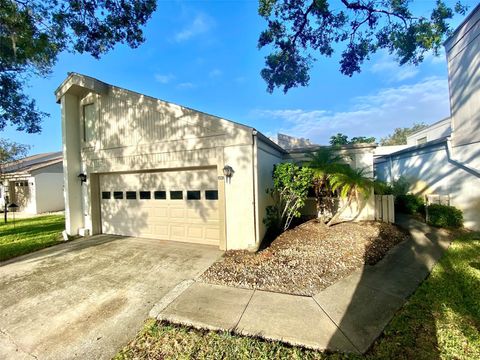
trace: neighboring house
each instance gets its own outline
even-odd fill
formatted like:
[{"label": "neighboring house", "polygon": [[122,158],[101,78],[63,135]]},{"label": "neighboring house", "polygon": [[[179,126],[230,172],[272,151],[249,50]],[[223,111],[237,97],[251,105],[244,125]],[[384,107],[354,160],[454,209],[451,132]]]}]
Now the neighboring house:
[{"label": "neighboring house", "polygon": [[59,211],[64,209],[63,187],[63,175],[62,152],[53,152],[34,155],[2,166],[2,171],[1,178],[4,184],[0,184],[0,206],[3,211],[5,204],[5,198],[8,197],[9,203],[14,203],[20,207],[16,210],[31,214],[37,214],[55,211]]},{"label": "neighboring house", "polygon": [[[61,103],[65,178],[66,230],[69,235],[103,233],[210,244],[223,249],[258,249],[266,231],[263,221],[267,206],[273,203],[266,190],[272,186],[273,167],[276,163],[304,159],[306,154],[300,150],[290,153],[253,128],[104,83],[88,76],[71,73],[56,91],[57,102]],[[341,151],[350,156],[352,165],[365,168],[373,175],[373,145],[345,147]],[[361,205],[361,214],[345,214],[356,219],[373,219],[372,198]]]},{"label": "neighboring house", "polygon": [[408,136],[407,137],[407,145],[409,146],[420,145],[430,141],[442,138],[445,138],[451,135],[451,121],[450,116],[437,122],[432,124],[426,128],[415,132]]},{"label": "neighboring house", "polygon": [[299,148],[307,148],[315,145],[311,143],[309,139],[293,137],[285,134],[277,133],[276,137],[270,137],[271,140],[282,148],[287,150]]},{"label": "neighboring house", "polygon": [[[417,194],[435,194],[449,197],[450,204],[464,211],[465,227],[480,230],[480,4],[473,10],[445,43],[448,66],[451,114],[449,127],[446,119],[412,135],[409,140],[415,146],[375,159],[375,171],[378,179],[391,181],[403,176],[412,182],[412,191]],[[422,141],[426,137],[427,142]]]}]

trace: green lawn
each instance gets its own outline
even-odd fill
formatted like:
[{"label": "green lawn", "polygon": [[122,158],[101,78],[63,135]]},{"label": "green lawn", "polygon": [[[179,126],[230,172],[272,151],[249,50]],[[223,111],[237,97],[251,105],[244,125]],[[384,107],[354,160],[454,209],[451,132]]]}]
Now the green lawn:
[{"label": "green lawn", "polygon": [[379,338],[365,356],[347,356],[339,354],[326,354],[253,338],[237,336],[222,332],[201,331],[180,326],[175,326],[148,320],[142,332],[116,356],[116,359],[187,359],[191,358],[210,359],[339,359],[347,358],[356,359],[480,359],[480,233],[461,235],[452,245],[434,269],[428,279],[423,283],[386,328],[383,336]]},{"label": "green lawn", "polygon": [[0,221],[0,261],[6,260],[14,257],[35,251],[52,245],[58,242],[61,238],[61,233],[65,227],[64,215],[50,215],[31,218],[27,219],[15,220],[15,227],[10,213],[9,220],[6,225],[3,221],[3,217]]}]

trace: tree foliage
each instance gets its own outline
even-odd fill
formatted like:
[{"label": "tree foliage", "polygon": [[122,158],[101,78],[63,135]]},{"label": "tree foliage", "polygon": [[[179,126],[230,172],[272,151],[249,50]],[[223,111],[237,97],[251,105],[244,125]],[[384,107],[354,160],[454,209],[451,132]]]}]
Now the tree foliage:
[{"label": "tree foliage", "polygon": [[267,21],[267,27],[260,35],[258,43],[259,49],[269,45],[271,52],[265,57],[265,68],[260,72],[267,84],[267,91],[272,92],[277,86],[286,92],[293,87],[309,85],[309,74],[316,56],[332,56],[337,47],[343,47],[340,63],[340,73],[350,76],[360,71],[363,63],[374,53],[382,49],[397,57],[399,64],[417,64],[423,61],[426,52],[432,51],[438,56],[444,40],[451,32],[448,21],[456,13],[465,14],[467,8],[458,3],[453,7],[447,6],[442,0],[438,0],[428,17],[418,16],[412,13],[410,0],[385,0],[379,1],[341,0],[337,1],[327,0],[259,0],[259,14]]},{"label": "tree foliage", "polygon": [[306,165],[313,170],[312,185],[315,193],[317,216],[320,219],[325,220],[329,211],[332,206],[332,200],[334,195],[329,182],[329,178],[334,172],[341,171],[341,167],[345,165],[345,159],[334,148],[322,148],[313,153],[308,154],[309,160]]},{"label": "tree foliage", "polygon": [[275,205],[267,207],[267,215],[264,221],[268,228],[281,229],[284,231],[288,229],[293,219],[301,216],[300,209],[304,206],[312,179],[312,170],[307,167],[303,167],[290,163],[281,163],[274,166],[273,179],[274,187],[266,191],[275,199]]},{"label": "tree foliage", "polygon": [[41,1],[31,0],[0,0],[0,132],[9,124],[15,126],[17,130],[35,133],[41,131],[40,122],[46,115],[37,108],[35,101],[25,94],[24,89],[26,82],[30,76],[45,76],[49,74],[60,52],[67,51],[91,54],[95,59],[109,51],[118,43],[125,43],[134,48],[139,46],[144,40],[142,29],[156,7],[156,0],[45,0]]},{"label": "tree foliage", "polygon": [[3,139],[0,139],[0,174],[3,168],[6,164],[14,162],[26,156],[30,146],[21,144],[11,141]]},{"label": "tree foliage", "polygon": [[384,146],[399,145],[403,145],[407,144],[407,137],[413,133],[428,127],[425,123],[415,123],[412,127],[396,128],[394,129],[393,133],[385,137],[380,139],[380,145]]},{"label": "tree foliage", "polygon": [[372,192],[374,185],[374,181],[367,176],[364,169],[355,169],[347,165],[341,168],[341,170],[331,174],[329,180],[332,190],[338,193],[340,197],[345,200],[344,204],[341,206],[327,224],[329,226],[335,223],[343,212],[352,204],[353,200],[356,200],[358,205],[363,199],[367,198]]},{"label": "tree foliage", "polygon": [[347,135],[341,133],[337,133],[336,135],[330,137],[330,142],[329,140],[330,145],[334,146],[341,145],[360,144],[363,143],[375,143],[377,138],[373,137],[368,137],[362,136],[354,137],[350,140],[349,140]]}]

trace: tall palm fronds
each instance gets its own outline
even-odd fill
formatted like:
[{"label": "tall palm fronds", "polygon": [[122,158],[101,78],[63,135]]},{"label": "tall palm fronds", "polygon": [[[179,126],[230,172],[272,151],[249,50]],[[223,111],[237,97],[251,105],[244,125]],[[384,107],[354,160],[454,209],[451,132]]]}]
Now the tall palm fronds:
[{"label": "tall palm fronds", "polygon": [[344,165],[345,167],[344,158],[340,155],[339,155],[335,148],[330,147],[328,148],[322,148],[313,153],[308,154],[309,160],[306,165],[313,170],[313,185],[315,193],[317,213],[318,218],[324,217],[328,209],[328,200],[332,199],[333,195],[331,187],[329,183],[329,177],[334,173],[339,172]]},{"label": "tall palm fronds", "polygon": [[343,205],[330,220],[327,225],[329,226],[333,224],[347,207],[351,205],[352,201],[356,199],[358,204],[361,197],[367,198],[370,194],[374,185],[374,181],[365,175],[365,169],[354,169],[348,165],[344,167],[339,171],[330,174],[329,179],[330,184],[333,191],[337,191],[340,197],[346,199],[345,203]]}]

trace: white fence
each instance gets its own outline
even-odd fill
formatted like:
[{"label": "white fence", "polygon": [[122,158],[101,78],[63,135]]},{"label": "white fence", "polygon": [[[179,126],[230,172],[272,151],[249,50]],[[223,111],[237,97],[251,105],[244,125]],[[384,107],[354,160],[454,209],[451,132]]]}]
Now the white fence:
[{"label": "white fence", "polygon": [[393,223],[395,222],[394,199],[394,195],[375,195],[375,220],[384,222],[389,223]]}]

